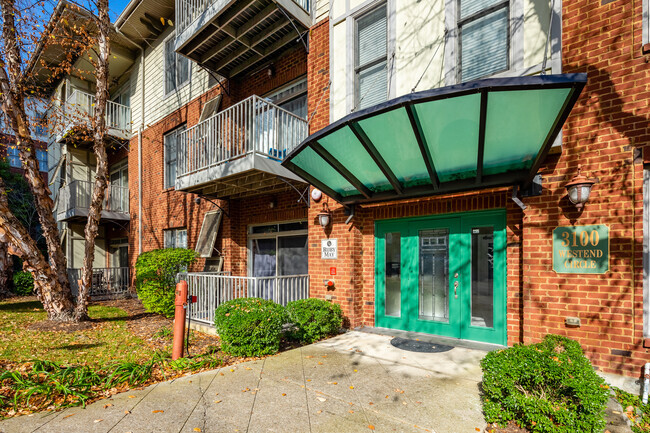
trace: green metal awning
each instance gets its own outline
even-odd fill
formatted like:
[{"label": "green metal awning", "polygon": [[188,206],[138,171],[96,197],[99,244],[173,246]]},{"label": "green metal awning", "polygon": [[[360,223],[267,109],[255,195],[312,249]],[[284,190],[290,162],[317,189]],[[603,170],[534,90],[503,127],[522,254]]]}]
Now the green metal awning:
[{"label": "green metal awning", "polygon": [[310,136],[286,157],[283,165],[342,204],[367,203],[498,186],[514,185],[527,186],[535,175],[563,125],[587,81],[586,74],[551,75],[480,80],[406,95],[349,115]]}]

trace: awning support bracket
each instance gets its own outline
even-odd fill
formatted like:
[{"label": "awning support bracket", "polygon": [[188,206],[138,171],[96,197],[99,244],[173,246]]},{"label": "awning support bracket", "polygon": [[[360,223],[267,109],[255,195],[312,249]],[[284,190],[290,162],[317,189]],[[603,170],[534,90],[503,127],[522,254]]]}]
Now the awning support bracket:
[{"label": "awning support bracket", "polygon": [[487,100],[488,96],[486,90],[482,90],[480,94],[479,130],[477,160],[477,168],[476,183],[479,184],[482,182],[483,174],[485,140],[486,127],[487,105]]},{"label": "awning support bracket", "polygon": [[299,194],[300,197],[299,197],[297,201],[298,203],[302,201],[304,201],[305,204],[307,208],[310,208],[310,196],[309,192],[310,188],[310,185],[307,185],[304,191],[301,192],[297,187],[284,178],[280,176],[276,176],[278,179],[282,181],[288,185]]},{"label": "awning support bracket", "polygon": [[345,205],[344,211],[346,216],[347,214],[348,216],[345,223],[347,226],[355,216],[355,208],[356,208],[354,204],[346,206]]},{"label": "awning support bracket", "polygon": [[518,196],[519,189],[519,185],[514,185],[513,188],[512,194],[512,198],[513,202],[517,204],[522,210],[526,210],[528,208],[527,207],[521,200]]},{"label": "awning support bracket", "polygon": [[[230,218],[229,212],[225,210],[218,204],[214,201],[207,197],[203,195],[198,195],[194,202],[199,205],[201,199],[205,200],[216,206],[219,210],[229,218]],[[229,206],[227,207],[230,207],[230,200],[228,199],[227,198]]]}]

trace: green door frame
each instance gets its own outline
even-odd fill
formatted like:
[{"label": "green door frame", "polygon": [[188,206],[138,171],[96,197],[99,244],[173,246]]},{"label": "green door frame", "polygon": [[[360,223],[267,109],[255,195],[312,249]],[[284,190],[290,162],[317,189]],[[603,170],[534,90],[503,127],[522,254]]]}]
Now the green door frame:
[{"label": "green door frame", "polygon": [[[507,344],[507,302],[506,298],[507,280],[506,234],[505,229],[506,213],[504,209],[496,210],[469,212],[378,221],[375,222],[375,326],[398,329],[503,345]],[[449,234],[449,307],[448,322],[419,319],[419,230],[446,229]],[[471,229],[483,227],[493,227],[493,327],[489,328],[471,325]],[[400,316],[386,316],[385,311],[385,238],[387,233],[400,233],[401,256],[400,261]],[[454,295],[454,282],[458,282],[457,291],[458,299]],[[458,272],[458,279],[454,278]]]}]

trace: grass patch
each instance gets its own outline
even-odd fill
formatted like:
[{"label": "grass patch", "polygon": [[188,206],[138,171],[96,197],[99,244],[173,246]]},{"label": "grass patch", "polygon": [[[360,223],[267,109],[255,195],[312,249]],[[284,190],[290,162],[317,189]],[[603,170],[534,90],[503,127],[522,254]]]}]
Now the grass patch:
[{"label": "grass patch", "polygon": [[650,433],[650,404],[644,404],[639,396],[634,395],[620,389],[613,387],[617,398],[630,421],[632,430],[635,433]]},{"label": "grass patch", "polygon": [[128,332],[126,328],[127,313],[120,308],[97,305],[89,306],[89,316],[96,322],[92,329],[73,332],[30,330],[30,326],[48,318],[39,301],[21,299],[0,302],[0,360],[19,363],[35,359],[54,362],[63,365],[71,363],[87,365],[91,367],[101,367],[116,361],[142,363],[151,359],[154,352],[143,340]]}]

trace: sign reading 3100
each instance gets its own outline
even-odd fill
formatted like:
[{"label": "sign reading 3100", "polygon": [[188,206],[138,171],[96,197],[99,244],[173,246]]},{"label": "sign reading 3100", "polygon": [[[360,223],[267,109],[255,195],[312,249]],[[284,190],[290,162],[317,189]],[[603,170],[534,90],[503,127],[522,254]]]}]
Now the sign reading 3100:
[{"label": "sign reading 3100", "polygon": [[609,271],[609,246],[608,227],[604,225],[589,225],[585,226],[568,226],[555,228],[553,232],[553,270],[558,273],[589,274],[601,274]]}]

